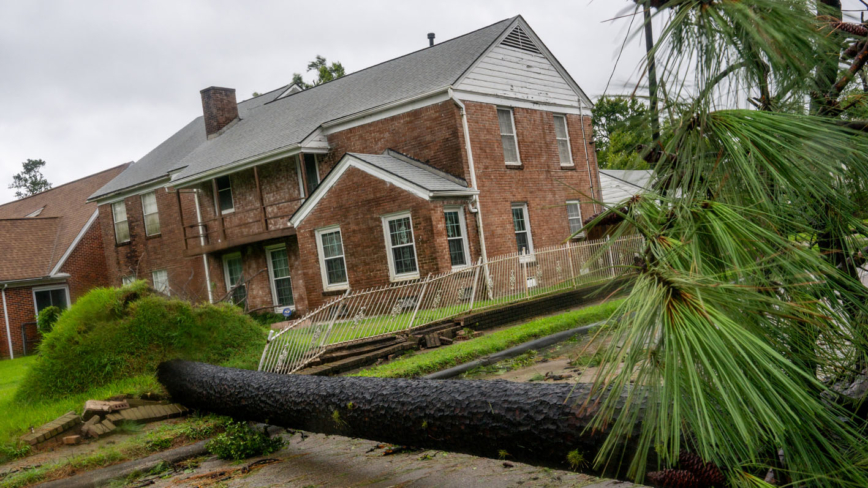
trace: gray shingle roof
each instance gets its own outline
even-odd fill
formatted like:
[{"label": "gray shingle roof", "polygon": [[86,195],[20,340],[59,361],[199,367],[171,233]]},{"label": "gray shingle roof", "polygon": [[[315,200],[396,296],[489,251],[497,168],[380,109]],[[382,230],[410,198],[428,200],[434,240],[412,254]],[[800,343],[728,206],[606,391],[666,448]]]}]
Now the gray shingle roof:
[{"label": "gray shingle roof", "polygon": [[180,171],[177,178],[187,178],[249,158],[300,143],[323,123],[396,101],[427,93],[453,84],[502,33],[515,19],[503,21],[439,44],[350,74],[328,83],[275,100],[283,88],[239,104],[240,121],[218,137],[207,140],[204,134],[204,125],[200,116],[139,161],[117,179],[93,195],[92,199],[158,178],[170,171]]},{"label": "gray shingle roof", "polygon": [[387,153],[379,155],[367,154],[347,153],[351,156],[366,162],[395,176],[432,192],[449,191],[466,191],[470,190],[467,184],[463,179],[457,178],[421,162],[412,159],[400,154],[387,151]]}]

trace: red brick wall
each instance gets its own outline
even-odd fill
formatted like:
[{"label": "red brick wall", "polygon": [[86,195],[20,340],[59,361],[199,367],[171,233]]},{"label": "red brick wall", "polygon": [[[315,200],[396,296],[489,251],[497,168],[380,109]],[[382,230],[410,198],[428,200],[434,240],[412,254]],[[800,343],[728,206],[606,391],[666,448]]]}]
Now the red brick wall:
[{"label": "red brick wall", "polygon": [[[155,236],[146,236],[144,225],[141,199],[139,195],[127,197],[125,203],[130,231],[130,243],[116,244],[111,204],[100,205],[99,221],[105,253],[109,285],[120,286],[123,277],[132,275],[152,283],[152,271],[167,269],[170,288],[174,295],[193,301],[207,300],[207,290],[204,275],[204,265],[201,257],[184,257],[184,241],[181,215],[176,194],[159,188],[156,195],[162,233]],[[195,199],[191,193],[181,193],[184,225],[196,223]],[[190,240],[192,246],[196,241]]]},{"label": "red brick wall", "polygon": [[[26,323],[35,322],[35,309],[31,287],[21,287],[17,288],[6,288],[5,293],[7,310],[9,314],[9,330],[12,340],[12,346],[15,357],[19,357],[23,352],[21,326]],[[0,358],[9,358],[9,344],[6,332],[6,319],[0,307],[0,354]],[[28,349],[28,354],[33,353],[31,349],[38,338],[35,325],[30,325],[26,327],[25,333],[28,339],[27,345]]]},{"label": "red brick wall", "polygon": [[85,234],[73,251],[60,271],[70,275],[68,281],[71,299],[73,303],[81,296],[96,287],[108,286],[111,282],[108,273],[100,225],[97,220]]},{"label": "red brick wall", "polygon": [[[514,115],[521,162],[521,167],[512,167],[505,164],[495,105],[471,102],[465,102],[478,185],[488,257],[492,257],[517,251],[510,205],[514,202],[527,202],[534,247],[540,247],[561,244],[569,235],[569,226],[565,204],[567,200],[581,200],[583,218],[596,213],[590,201],[590,188],[584,142],[585,138],[590,141],[590,120],[586,117],[584,138],[579,116],[571,115],[567,117],[574,167],[561,168],[556,141],[552,112],[515,108]],[[599,186],[593,147],[589,146],[591,173],[595,188]]]}]

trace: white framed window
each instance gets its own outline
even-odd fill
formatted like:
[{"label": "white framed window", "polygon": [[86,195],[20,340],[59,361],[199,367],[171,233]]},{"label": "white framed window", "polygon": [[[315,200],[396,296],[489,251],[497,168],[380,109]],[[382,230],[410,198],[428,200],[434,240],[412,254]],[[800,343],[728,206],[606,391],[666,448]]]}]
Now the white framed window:
[{"label": "white framed window", "polygon": [[231,213],[234,212],[234,203],[231,182],[229,176],[223,176],[215,178],[217,192],[216,199],[220,209],[221,214]]},{"label": "white framed window", "polygon": [[509,165],[520,165],[521,163],[517,141],[517,137],[515,127],[513,110],[510,108],[498,108],[497,113],[501,136],[505,163]]},{"label": "white framed window", "polygon": [[512,216],[518,253],[533,254],[533,243],[527,205],[526,203],[512,203]]},{"label": "white framed window", "polygon": [[288,256],[285,244],[270,246],[265,248],[268,260],[268,269],[273,303],[275,307],[275,312],[287,307],[294,308],[294,302],[290,272]]},{"label": "white framed window", "polygon": [[142,201],[143,212],[146,235],[151,236],[160,234],[160,222],[156,196],[156,192],[151,192],[142,195],[141,199]]},{"label": "white framed window", "polygon": [[112,203],[112,210],[116,240],[117,244],[125,243],[130,241],[130,234],[126,209],[124,201]]},{"label": "white framed window", "polygon": [[306,177],[307,177],[307,182],[308,194],[312,194],[320,184],[319,167],[318,155],[306,153],[302,154]]},{"label": "white framed window", "polygon": [[333,290],[348,289],[348,279],[341,232],[339,225],[316,230],[316,234],[318,250],[323,286],[326,291]]},{"label": "white framed window", "polygon": [[446,231],[451,263],[453,269],[464,267],[470,265],[470,255],[468,245],[466,225],[463,207],[446,207],[444,210]]},{"label": "white framed window", "polygon": [[169,294],[169,284],[167,270],[163,269],[164,270],[156,270],[152,272],[152,276],[153,288],[158,292],[167,295]]},{"label": "white framed window", "polygon": [[[243,261],[240,253],[231,253],[223,256],[224,278],[227,292],[243,281]],[[232,300],[236,305],[244,303],[247,297],[246,285],[236,287],[232,294]]]},{"label": "white framed window", "polygon": [[577,200],[566,201],[566,203],[570,233],[572,237],[584,237],[585,233],[576,234],[583,228],[583,221],[581,211],[581,202]]},{"label": "white framed window", "polygon": [[390,279],[394,281],[419,278],[419,273],[411,216],[409,212],[403,212],[382,217],[384,233],[390,270]]},{"label": "white framed window", "polygon": [[122,277],[122,285],[125,286],[129,285],[135,282],[137,278],[133,275],[130,275]]},{"label": "white framed window", "polygon": [[572,157],[566,115],[556,115],[554,117],[555,132],[561,166],[573,166],[574,164]]},{"label": "white framed window", "polygon": [[35,310],[37,315],[44,309],[50,306],[56,306],[63,310],[69,308],[70,300],[68,285],[49,285],[51,286],[35,287],[32,290]]}]

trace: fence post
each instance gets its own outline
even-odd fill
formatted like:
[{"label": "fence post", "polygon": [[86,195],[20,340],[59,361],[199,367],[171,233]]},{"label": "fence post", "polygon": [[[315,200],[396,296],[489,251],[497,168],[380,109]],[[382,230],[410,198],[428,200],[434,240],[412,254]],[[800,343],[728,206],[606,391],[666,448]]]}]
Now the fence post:
[{"label": "fence post", "polygon": [[350,293],[350,288],[348,287],[345,293],[336,303],[338,307],[337,311],[333,315],[326,330],[323,334],[320,341],[319,348],[322,348],[326,340],[329,336],[337,317],[340,310],[340,306]]},{"label": "fence post", "polygon": [[468,312],[472,312],[475,300],[477,289],[478,279],[479,275],[480,265],[482,262],[482,256],[478,260],[476,268],[474,272],[474,275],[471,295],[471,299]]},{"label": "fence post", "polygon": [[269,332],[266,345],[263,352],[260,362],[259,361],[258,371],[262,371],[262,368],[270,346],[272,340],[274,335],[274,330],[270,328]]},{"label": "fence post", "polygon": [[431,273],[430,272],[428,276],[427,276],[422,289],[416,303],[411,319],[407,328],[408,329],[412,328],[415,318],[420,307],[427,288],[430,280]]},{"label": "fence post", "polygon": [[607,244],[607,251],[609,256],[610,262],[610,266],[611,276],[614,277],[616,276],[614,256],[613,256],[611,244],[608,244],[610,240],[610,238],[607,234],[606,238]]},{"label": "fence post", "polygon": [[567,252],[567,259],[569,262],[570,276],[570,280],[575,288],[577,282],[574,269],[572,254],[572,247],[570,242],[565,242],[565,248]]},{"label": "fence post", "polygon": [[529,289],[527,279],[528,279],[527,272],[527,260],[526,258],[527,254],[526,249],[523,249],[521,255],[520,253],[519,259],[520,265],[522,269],[523,278],[526,298],[529,298]]}]

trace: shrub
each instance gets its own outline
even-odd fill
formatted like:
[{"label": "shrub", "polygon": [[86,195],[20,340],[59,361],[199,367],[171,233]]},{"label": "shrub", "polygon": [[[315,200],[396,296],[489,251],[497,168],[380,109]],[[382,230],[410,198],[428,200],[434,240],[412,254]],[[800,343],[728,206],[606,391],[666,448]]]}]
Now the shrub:
[{"label": "shrub", "polygon": [[196,305],[163,296],[148,289],[147,283],[139,281],[121,288],[101,288],[90,291],[59,317],[52,332],[45,337],[40,347],[39,356],[22,382],[16,396],[17,400],[38,400],[82,392],[123,378],[153,374],[160,362],[176,358],[220,364],[243,352],[247,354],[265,345],[265,332],[236,307],[225,305]]},{"label": "shrub", "polygon": [[206,445],[206,450],[224,460],[241,460],[256,456],[267,455],[277,451],[284,447],[285,443],[284,439],[280,437],[270,438],[265,433],[252,429],[244,422],[227,421],[226,431],[209,441]]},{"label": "shrub", "polygon": [[43,335],[49,334],[63,311],[62,309],[56,306],[49,306],[40,311],[37,317],[37,325],[39,332]]},{"label": "shrub", "polygon": [[287,319],[282,314],[271,312],[258,312],[256,313],[249,313],[250,317],[261,326],[266,328],[270,328],[273,324],[286,321]]}]

